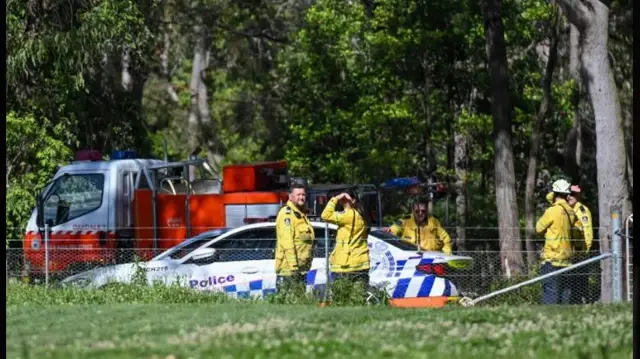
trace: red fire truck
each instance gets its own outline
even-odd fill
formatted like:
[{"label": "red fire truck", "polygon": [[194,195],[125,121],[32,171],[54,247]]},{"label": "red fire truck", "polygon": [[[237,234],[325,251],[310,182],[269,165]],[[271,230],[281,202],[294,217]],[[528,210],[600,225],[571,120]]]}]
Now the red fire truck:
[{"label": "red fire truck", "polygon": [[214,228],[235,227],[251,222],[253,218],[267,218],[275,215],[287,199],[286,189],[288,185],[287,163],[283,161],[224,166],[220,177],[205,160],[194,158],[186,161],[168,162],[152,159],[138,159],[133,151],[115,151],[108,160],[103,160],[99,151],[85,150],[77,153],[73,162],[59,169],[51,181],[37,199],[37,204],[28,223],[23,245],[26,273],[33,276],[44,273],[45,261],[49,263],[49,275],[68,275],[70,271],[81,270],[99,265],[133,260],[133,254],[144,260],[190,237]]}]

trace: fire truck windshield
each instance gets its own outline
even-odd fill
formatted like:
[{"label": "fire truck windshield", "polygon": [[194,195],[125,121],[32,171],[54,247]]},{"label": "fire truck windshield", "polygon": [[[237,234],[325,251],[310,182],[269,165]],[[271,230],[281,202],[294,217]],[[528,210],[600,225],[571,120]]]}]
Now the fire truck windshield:
[{"label": "fire truck windshield", "polygon": [[74,174],[61,177],[53,183],[51,188],[44,202],[44,223],[49,223],[55,226],[66,222],[100,208],[103,199],[104,179],[104,174],[91,173],[89,174]]}]

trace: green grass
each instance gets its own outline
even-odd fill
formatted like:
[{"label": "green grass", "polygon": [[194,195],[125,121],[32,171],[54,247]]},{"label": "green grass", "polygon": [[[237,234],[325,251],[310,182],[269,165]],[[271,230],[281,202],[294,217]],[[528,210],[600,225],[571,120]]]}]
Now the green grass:
[{"label": "green grass", "polygon": [[632,358],[632,311],[630,305],[551,307],[536,306],[465,308],[453,306],[442,309],[408,309],[360,306],[319,308],[315,305],[276,304],[261,302],[236,302],[220,297],[209,296],[174,289],[118,287],[100,291],[58,290],[11,285],[7,289],[6,326],[7,358],[388,358],[423,358],[427,357],[452,358]]}]

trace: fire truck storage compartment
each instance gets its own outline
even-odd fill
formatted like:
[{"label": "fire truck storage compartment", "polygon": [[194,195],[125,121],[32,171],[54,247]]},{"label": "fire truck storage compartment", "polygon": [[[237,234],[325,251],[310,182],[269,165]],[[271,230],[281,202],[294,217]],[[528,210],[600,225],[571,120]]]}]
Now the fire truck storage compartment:
[{"label": "fire truck storage compartment", "polygon": [[287,188],[288,185],[286,177],[287,173],[287,161],[276,161],[270,162],[251,164],[228,165],[223,168],[223,193],[259,191],[267,191]]},{"label": "fire truck storage compartment", "polygon": [[[275,215],[288,198],[285,190],[276,192],[245,192],[225,194],[203,194],[189,195],[191,237],[199,234],[216,228],[241,226],[245,217],[266,217]],[[158,246],[159,251],[165,250],[174,246],[187,239],[187,229],[185,205],[185,194],[178,195],[158,193],[156,199]],[[135,224],[136,249],[149,249],[140,253],[143,258],[148,259],[152,258],[153,240],[153,218],[152,191],[148,189],[137,189],[135,196],[134,203],[136,224]]]},{"label": "fire truck storage compartment", "polygon": [[278,192],[244,192],[224,194],[224,206],[225,226],[233,228],[244,225],[244,218],[267,218],[271,216],[276,216],[280,208],[286,203],[288,196],[286,191]]}]

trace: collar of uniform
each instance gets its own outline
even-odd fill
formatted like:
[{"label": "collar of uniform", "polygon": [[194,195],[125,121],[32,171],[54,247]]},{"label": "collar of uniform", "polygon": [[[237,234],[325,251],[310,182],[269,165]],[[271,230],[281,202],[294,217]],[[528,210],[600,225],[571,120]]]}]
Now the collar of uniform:
[{"label": "collar of uniform", "polygon": [[555,202],[554,201],[554,205],[560,205],[562,206],[563,204],[570,208],[574,208],[570,206],[566,200],[561,198],[557,198]]},{"label": "collar of uniform", "polygon": [[412,221],[417,225],[415,226],[428,226],[429,224],[429,220],[431,216],[429,214],[427,217],[425,222],[421,225],[419,225],[414,215],[412,214],[411,213],[411,217]]},{"label": "collar of uniform", "polygon": [[288,207],[292,209],[292,211],[298,212],[299,214],[304,215],[306,214],[298,208],[294,203],[289,200],[288,200],[286,204]]}]

